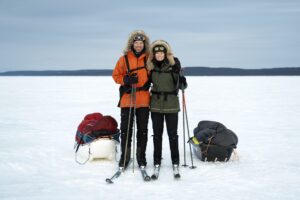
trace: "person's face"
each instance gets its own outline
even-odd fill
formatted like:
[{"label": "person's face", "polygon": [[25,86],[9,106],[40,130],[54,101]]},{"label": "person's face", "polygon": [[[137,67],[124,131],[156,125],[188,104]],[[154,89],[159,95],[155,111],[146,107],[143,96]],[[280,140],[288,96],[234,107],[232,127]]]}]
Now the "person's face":
[{"label": "person's face", "polygon": [[135,51],[139,53],[140,51],[141,53],[144,48],[144,42],[142,41],[136,41],[133,43],[133,47]]},{"label": "person's face", "polygon": [[163,52],[156,52],[155,55],[155,59],[158,61],[163,61],[165,58],[165,53]]}]

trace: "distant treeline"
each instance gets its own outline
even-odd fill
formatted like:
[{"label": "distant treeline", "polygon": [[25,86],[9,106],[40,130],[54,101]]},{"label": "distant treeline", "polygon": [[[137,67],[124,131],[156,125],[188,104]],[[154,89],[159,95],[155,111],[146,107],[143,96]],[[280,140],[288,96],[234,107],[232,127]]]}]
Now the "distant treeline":
[{"label": "distant treeline", "polygon": [[[183,71],[185,75],[190,76],[300,76],[300,67],[275,68],[252,69],[230,68],[222,68],[200,67],[185,67]],[[112,76],[112,69],[105,69],[99,70],[93,69],[95,70],[56,70],[34,71],[12,71],[4,72],[0,73],[0,76]]]},{"label": "distant treeline", "polygon": [[193,76],[245,76],[278,76],[282,75],[295,76],[295,75],[299,76],[300,74],[300,67],[277,68],[272,68],[252,69],[231,68],[221,68],[201,67],[186,67],[185,69],[184,67],[184,72],[186,75]]}]

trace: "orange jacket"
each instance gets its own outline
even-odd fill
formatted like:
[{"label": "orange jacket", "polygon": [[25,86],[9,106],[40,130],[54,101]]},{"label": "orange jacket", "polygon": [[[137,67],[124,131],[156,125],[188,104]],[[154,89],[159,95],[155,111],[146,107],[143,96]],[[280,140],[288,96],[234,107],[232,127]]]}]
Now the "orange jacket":
[{"label": "orange jacket", "polygon": [[[125,56],[121,56],[123,57],[120,57],[113,71],[112,76],[115,82],[118,84],[124,85],[123,79],[124,77],[127,73],[127,67],[126,63]],[[146,55],[145,53],[140,56],[137,58],[131,50],[127,54],[130,67],[131,70],[138,68],[136,67],[141,67],[147,65],[144,62]],[[141,90],[136,92],[136,108],[145,107],[149,107],[150,99],[150,95],[149,91],[145,91]],[[141,68],[143,69],[136,70],[131,73],[136,73],[138,77],[138,83],[133,86],[138,87],[136,88],[141,87],[148,81],[148,70],[145,68]],[[121,99],[120,103],[120,107],[122,108],[126,107],[130,107],[130,94],[126,93],[125,92]],[[133,102],[132,105],[133,107]]]}]

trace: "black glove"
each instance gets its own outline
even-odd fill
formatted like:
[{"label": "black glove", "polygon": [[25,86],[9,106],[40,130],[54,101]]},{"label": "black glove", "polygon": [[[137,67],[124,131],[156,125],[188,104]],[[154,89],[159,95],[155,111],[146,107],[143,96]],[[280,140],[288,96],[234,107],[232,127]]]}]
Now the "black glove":
[{"label": "black glove", "polygon": [[130,85],[138,83],[138,79],[137,74],[131,74],[133,75],[128,75],[124,76],[123,81],[125,86],[126,85]]},{"label": "black glove", "polygon": [[187,82],[185,77],[183,76],[179,76],[179,88],[184,88],[184,90],[187,86]]}]

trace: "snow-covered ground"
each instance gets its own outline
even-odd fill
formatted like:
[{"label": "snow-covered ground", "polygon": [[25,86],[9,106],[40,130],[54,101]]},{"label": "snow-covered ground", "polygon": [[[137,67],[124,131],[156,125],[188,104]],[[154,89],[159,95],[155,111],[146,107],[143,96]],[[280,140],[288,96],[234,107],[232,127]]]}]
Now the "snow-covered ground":
[{"label": "snow-covered ground", "polygon": [[[86,114],[94,112],[100,112],[106,115],[111,115],[119,121],[119,110],[116,106],[118,101],[118,87],[110,77],[0,77],[0,199],[123,199],[173,199],[224,199],[237,200],[244,199],[255,200],[259,199],[280,200],[300,199],[300,161],[299,156],[300,150],[300,77],[187,77],[189,87],[186,92],[187,107],[191,134],[193,129],[200,120],[215,120],[221,122],[236,133],[239,138],[238,150],[240,161],[224,163],[204,163],[195,158],[196,169],[180,168],[182,178],[178,181],[174,180],[172,174],[169,147],[165,132],[164,136],[163,159],[160,177],[157,181],[143,182],[139,170],[132,173],[131,169],[124,174],[114,184],[109,185],[105,182],[105,178],[110,177],[116,170],[116,162],[110,161],[89,162],[85,165],[78,165],[74,160],[74,137],[77,126]],[[147,150],[148,172],[152,173],[152,125],[150,119],[149,128],[149,141]],[[182,120],[180,112],[179,127],[181,162],[183,164]],[[190,160],[187,156],[187,163],[190,164]]]}]

